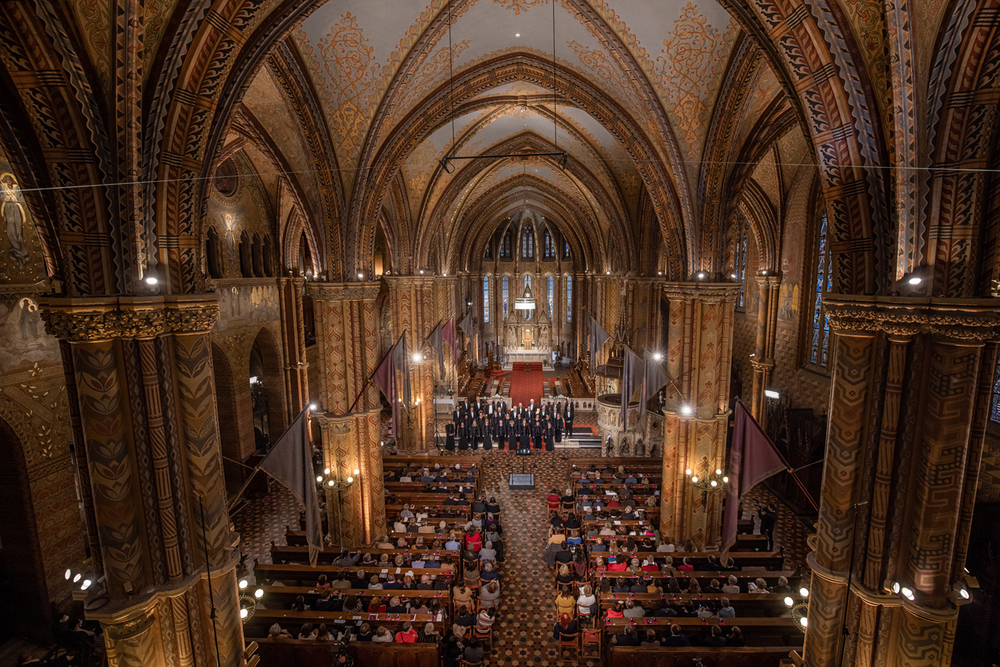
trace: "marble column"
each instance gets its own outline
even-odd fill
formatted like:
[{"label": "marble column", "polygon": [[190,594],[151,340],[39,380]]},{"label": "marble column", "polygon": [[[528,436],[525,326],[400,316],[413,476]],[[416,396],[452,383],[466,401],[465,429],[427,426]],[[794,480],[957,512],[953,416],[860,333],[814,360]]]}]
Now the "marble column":
[{"label": "marble column", "polygon": [[663,479],[661,494],[660,530],[662,534],[681,544],[691,539],[700,549],[718,545],[721,539],[722,491],[702,491],[692,484],[686,472],[704,479],[725,466],[727,429],[729,414],[729,392],[735,300],[740,286],[729,284],[695,283],[663,283],[663,291],[669,302],[668,344],[666,354],[666,368],[670,381],[665,389]]},{"label": "marble column", "polygon": [[781,278],[777,276],[759,276],[755,277],[758,285],[758,317],[754,355],[751,364],[753,371],[753,378],[751,394],[751,413],[762,428],[766,428],[767,419],[766,400],[764,393],[770,386],[775,364],[774,356],[777,327],[777,319]]},{"label": "marble column", "polygon": [[[816,549],[808,558],[813,572],[804,658],[809,667],[834,667],[844,653],[844,665],[942,667],[950,664],[958,612],[952,589],[961,582],[997,354],[995,337],[1000,321],[993,299],[964,300],[830,296],[824,302],[838,340],[834,356],[827,450]],[[891,592],[894,582],[912,591],[912,598]]]},{"label": "marble column", "polygon": [[[230,533],[217,420],[209,332],[217,319],[218,307],[213,294],[164,297],[45,299],[41,303],[48,332],[64,341],[77,409],[79,448],[85,455],[93,518],[103,582],[92,587],[92,595],[107,595],[108,603],[86,615],[104,626],[109,665],[196,665],[216,661],[210,597],[214,596],[221,665],[236,665],[243,663],[243,641],[235,573],[239,558]],[[211,570],[211,595],[206,559]]]},{"label": "marble column", "polygon": [[352,477],[351,485],[342,489],[327,489],[327,518],[332,541],[342,546],[353,547],[369,544],[386,532],[386,528],[380,421],[381,404],[378,387],[368,381],[382,354],[375,306],[381,283],[310,283],[307,288],[314,303],[320,369],[320,385],[317,392],[319,407],[316,416],[321,432],[325,465],[336,480],[345,483]]},{"label": "marble column", "polygon": [[305,280],[298,277],[278,278],[278,285],[282,342],[284,356],[283,371],[287,410],[285,423],[290,424],[306,405],[309,400],[308,373],[308,363],[306,355],[302,299]]}]

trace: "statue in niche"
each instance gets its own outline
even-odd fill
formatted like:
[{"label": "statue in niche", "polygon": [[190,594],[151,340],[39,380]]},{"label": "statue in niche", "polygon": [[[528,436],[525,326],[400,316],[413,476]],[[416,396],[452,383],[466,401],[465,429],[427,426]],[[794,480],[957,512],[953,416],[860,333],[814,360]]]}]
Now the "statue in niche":
[{"label": "statue in niche", "polygon": [[40,320],[40,316],[38,312],[38,305],[31,298],[25,297],[19,301],[20,312],[19,319],[19,327],[23,342],[27,343],[38,338],[39,334],[38,327]]},{"label": "statue in niche", "polygon": [[29,254],[23,240],[23,228],[25,217],[25,211],[22,197],[14,177],[10,174],[4,174],[0,179],[0,217],[5,222],[8,241],[10,245],[8,255],[18,268],[23,268],[28,263]]}]

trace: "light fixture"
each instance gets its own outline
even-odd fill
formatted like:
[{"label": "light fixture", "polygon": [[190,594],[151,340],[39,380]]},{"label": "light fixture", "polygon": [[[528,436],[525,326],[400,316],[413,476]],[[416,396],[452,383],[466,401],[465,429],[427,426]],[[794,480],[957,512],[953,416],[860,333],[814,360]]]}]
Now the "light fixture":
[{"label": "light fixture", "polygon": [[663,355],[659,352],[654,352],[653,357],[655,361],[661,361],[663,357]]},{"label": "light fixture", "polygon": [[794,601],[790,596],[786,596],[783,601],[786,606],[790,608],[794,606]]},{"label": "light fixture", "polygon": [[259,381],[258,376],[251,376],[249,379],[249,384],[252,385],[258,384]]},{"label": "light fixture", "polygon": [[692,474],[692,470],[690,469],[686,469],[685,472],[686,475],[689,476]]},{"label": "light fixture", "polygon": [[722,480],[724,481],[722,482],[728,484],[729,480],[729,477],[727,476],[723,476]]},{"label": "light fixture", "polygon": [[242,590],[246,589],[248,585],[248,581],[245,579],[241,579],[239,582],[239,588]]},{"label": "light fixture", "polygon": [[685,416],[691,416],[693,413],[693,408],[689,405],[686,404],[681,406],[681,414]]},{"label": "light fixture", "polygon": [[414,363],[419,363],[423,360],[423,356],[421,353],[417,352],[412,355],[412,359]]},{"label": "light fixture", "polygon": [[309,409],[313,411],[319,410],[318,409],[318,405],[315,403],[310,403],[309,405]]},{"label": "light fixture", "polygon": [[73,580],[72,580],[74,584],[79,582],[82,578],[82,574],[78,573],[73,577]]},{"label": "light fixture", "polygon": [[903,586],[900,591],[901,595],[908,600],[912,601],[916,598],[914,592],[911,588]]},{"label": "light fixture", "polygon": [[358,273],[357,276],[359,279],[363,279],[363,273]]},{"label": "light fixture", "polygon": [[331,471],[330,468],[325,468],[324,470],[324,474],[327,475],[329,475]]},{"label": "light fixture", "polygon": [[922,279],[918,276],[911,276],[907,281],[909,285],[919,285],[922,281]]},{"label": "light fixture", "polygon": [[734,274],[730,274],[730,278],[734,280],[737,279],[737,274],[733,273]]},{"label": "light fixture", "polygon": [[697,483],[699,478],[697,477],[699,476],[692,476],[691,480],[693,484],[694,483]]},{"label": "light fixture", "polygon": [[799,619],[799,623],[801,627],[806,628],[808,624],[808,618],[804,616]]},{"label": "light fixture", "polygon": [[144,279],[145,283],[150,286],[156,286],[159,282],[158,278],[158,274],[155,268],[151,267],[145,272]]},{"label": "light fixture", "polygon": [[254,597],[257,599],[261,599],[263,596],[264,592],[262,588],[257,588],[254,593]]},{"label": "light fixture", "polygon": [[710,483],[713,488],[717,487],[718,486],[718,482],[716,480],[712,480]]},{"label": "light fixture", "polygon": [[355,468],[357,469],[354,469],[353,473],[355,476],[359,475],[359,469]]},{"label": "light fixture", "polygon": [[662,271],[658,271],[658,275],[661,275],[662,277],[663,273]]},{"label": "light fixture", "polygon": [[86,579],[82,582],[81,586],[81,590],[86,590],[91,586],[92,582],[90,579]]},{"label": "light fixture", "polygon": [[610,275],[612,271],[608,270],[606,271],[606,275]]},{"label": "light fixture", "polygon": [[722,470],[718,468],[717,468],[715,472],[717,476],[722,474]]},{"label": "light fixture", "polygon": [[353,483],[354,479],[353,477],[349,476],[347,480],[347,481],[349,484]]},{"label": "light fixture", "polygon": [[331,480],[328,481],[328,486],[330,487],[334,487],[335,485],[335,481],[331,479]]},{"label": "light fixture", "polygon": [[774,399],[776,400],[780,398],[780,394],[778,391],[770,390],[765,390],[764,393],[767,398]]},{"label": "light fixture", "polygon": [[[317,476],[316,479],[317,483],[322,483],[323,479],[323,477],[321,476]],[[245,587],[243,586],[242,586],[240,587]]]},{"label": "light fixture", "polygon": [[249,613],[248,609],[244,608],[240,608],[240,615],[241,619],[245,619],[248,617]]},{"label": "light fixture", "polygon": [[443,272],[442,275],[442,277],[447,277],[447,273],[445,272]]},{"label": "light fixture", "polygon": [[420,274],[422,275],[424,272],[421,268],[419,271],[419,275]]},{"label": "light fixture", "polygon": [[696,276],[698,280],[702,280],[706,278],[706,273],[701,271],[696,274]]},{"label": "light fixture", "polygon": [[72,575],[72,573],[71,569],[67,568],[65,571],[64,576],[66,580],[67,580],[71,579]]},{"label": "light fixture", "polygon": [[521,34],[519,33],[515,33],[515,38],[520,38]]},{"label": "light fixture", "polygon": [[801,597],[807,598],[809,595],[809,590],[805,587],[800,587],[799,592]]}]

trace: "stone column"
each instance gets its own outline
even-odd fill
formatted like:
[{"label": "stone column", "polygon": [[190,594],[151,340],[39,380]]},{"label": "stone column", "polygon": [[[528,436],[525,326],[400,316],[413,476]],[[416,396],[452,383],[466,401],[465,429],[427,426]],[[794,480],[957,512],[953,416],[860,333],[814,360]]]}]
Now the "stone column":
[{"label": "stone column", "polygon": [[68,345],[67,366],[73,373],[81,449],[85,454],[93,515],[104,583],[93,587],[93,595],[106,594],[110,602],[88,616],[104,625],[109,665],[193,665],[214,662],[215,649],[206,557],[210,566],[221,665],[242,665],[243,641],[235,574],[238,558],[230,534],[214,395],[210,335],[219,311],[213,294],[166,297],[47,299],[42,304],[47,330]]},{"label": "stone column", "polygon": [[286,423],[290,424],[306,405],[309,400],[308,373],[308,362],[306,357],[302,300],[302,293],[305,283],[303,277],[278,278],[278,286],[281,317],[281,329],[284,355],[284,383],[287,407]]},{"label": "stone column", "polygon": [[665,428],[660,523],[661,533],[677,542],[691,540],[700,548],[719,544],[721,537],[722,484],[719,491],[701,491],[692,484],[685,471],[690,469],[693,475],[703,479],[725,467],[727,430],[729,411],[729,389],[735,300],[740,287],[730,284],[692,283],[664,283],[663,290],[669,301],[669,335],[666,364],[669,381],[665,394]]},{"label": "stone column", "polygon": [[[830,296],[824,303],[838,337],[833,366],[833,390],[816,552],[808,556],[813,572],[808,628],[804,650],[805,663],[811,667],[839,665],[842,650],[847,665],[942,667],[950,664],[958,611],[949,593],[962,578],[970,520],[997,356],[995,337],[1000,318],[992,299],[961,300]],[[894,581],[913,591],[913,600],[890,591]]]},{"label": "stone column", "polygon": [[[424,341],[437,321],[434,317],[437,311],[434,305],[434,277],[412,276],[393,276],[384,278],[388,286],[394,337],[406,332],[410,353],[417,351],[425,352]],[[437,364],[428,356],[424,362],[411,364],[411,380],[412,402],[402,413],[401,422],[402,437],[396,437],[400,448],[408,451],[423,452],[433,448],[434,437],[433,382],[433,368]]]},{"label": "stone column", "polygon": [[758,317],[754,357],[751,361],[753,372],[753,380],[751,398],[751,413],[763,429],[767,427],[766,402],[764,392],[770,385],[775,363],[774,354],[781,278],[777,276],[759,276],[755,277],[758,285]]},{"label": "stone column", "polygon": [[314,302],[320,365],[319,410],[316,417],[321,429],[325,465],[330,468],[335,479],[345,484],[350,476],[354,481],[345,489],[327,489],[327,516],[332,540],[341,546],[352,547],[369,544],[386,531],[380,426],[381,405],[378,387],[368,381],[380,358],[376,300],[381,284],[377,283],[312,283],[307,287]]}]

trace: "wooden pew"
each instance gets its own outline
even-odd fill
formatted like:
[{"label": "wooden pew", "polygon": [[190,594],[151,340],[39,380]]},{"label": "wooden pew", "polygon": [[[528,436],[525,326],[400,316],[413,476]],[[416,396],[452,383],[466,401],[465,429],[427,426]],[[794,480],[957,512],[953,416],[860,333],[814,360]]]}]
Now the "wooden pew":
[{"label": "wooden pew", "polygon": [[780,667],[782,659],[787,658],[790,652],[789,647],[714,648],[706,647],[676,648],[658,648],[624,647],[612,646],[608,654],[610,658],[604,663],[609,667],[691,667],[697,658],[707,667]]},{"label": "wooden pew", "polygon": [[[389,538],[395,545],[400,537],[406,538],[409,544],[415,543],[416,536],[424,538],[425,544],[429,546],[436,539],[440,539],[443,543],[449,541],[449,533],[443,533],[431,534],[427,533],[390,533]],[[303,546],[307,545],[305,531],[299,530],[286,530],[285,539],[288,546]],[[456,531],[457,539],[461,542],[464,538],[464,530]],[[363,551],[369,551],[372,549],[360,549]]]},{"label": "wooden pew", "polygon": [[277,609],[284,609],[291,605],[299,595],[303,596],[310,606],[320,599],[323,593],[328,590],[332,592],[338,591],[343,593],[344,598],[354,596],[370,601],[374,596],[385,599],[396,596],[413,600],[419,599],[426,600],[429,605],[432,600],[436,600],[451,611],[451,590],[436,590],[430,591],[410,589],[406,590],[382,590],[360,589],[318,589],[314,587],[298,586],[275,586],[265,585],[260,587],[264,592],[261,602],[267,607]]},{"label": "wooden pew", "polygon": [[[711,603],[718,607],[722,598],[727,598],[736,611],[738,619],[755,616],[778,616],[787,612],[788,608],[784,601],[786,594],[759,594],[743,593],[726,595],[708,594],[692,594],[666,595],[655,593],[602,593],[599,600],[602,609],[610,608],[616,602],[620,602],[624,605],[626,601],[632,600],[637,604],[641,604],[647,611],[647,615],[653,608],[653,604],[661,600],[666,600],[672,603],[675,608],[681,603],[691,601],[695,608]],[[796,603],[806,601],[797,593],[787,595]]]},{"label": "wooden pew", "polygon": [[[788,580],[788,584],[794,592],[798,587],[802,577],[797,575],[795,571],[787,571],[739,570],[719,573],[698,571],[683,573],[674,576],[682,585],[684,579],[696,578],[703,589],[711,579],[717,579],[724,585],[729,575],[735,576],[741,588],[746,588],[748,583],[754,582],[758,578],[764,579],[769,587],[776,585],[779,577],[783,576]],[[613,580],[621,576],[627,579],[636,578],[622,572],[606,572],[601,574],[594,573],[593,578],[597,581],[604,578]],[[658,572],[643,573],[653,579],[668,578],[672,576]]]},{"label": "wooden pew", "polygon": [[[356,551],[371,554],[376,559],[383,554],[389,555],[391,567],[396,567],[392,562],[397,554],[415,559],[419,556],[433,557],[445,563],[447,559],[458,567],[460,552],[442,550],[433,552],[421,549],[361,549]],[[305,546],[279,546],[272,542],[271,551],[271,558],[273,563],[309,563],[309,549]],[[336,559],[348,553],[338,548],[336,549],[324,549],[319,552],[318,563],[331,563]],[[373,568],[378,567],[378,562],[372,562],[369,567]],[[366,566],[359,561],[359,566]]]},{"label": "wooden pew", "polygon": [[649,629],[661,632],[666,630],[673,624],[679,625],[684,633],[690,637],[696,635],[708,635],[710,625],[721,625],[725,631],[728,627],[737,626],[741,628],[747,644],[754,646],[801,646],[804,636],[793,617],[772,618],[748,617],[720,620],[716,618],[709,619],[669,617],[637,618],[636,619],[624,618],[605,619],[605,634],[609,636],[621,633],[630,625],[634,626],[640,637]]},{"label": "wooden pew", "polygon": [[367,612],[353,613],[315,611],[295,611],[279,609],[258,609],[244,623],[244,636],[259,638],[267,637],[270,626],[276,622],[295,637],[303,624],[311,623],[315,626],[325,623],[331,632],[342,630],[348,625],[357,627],[364,622],[368,622],[373,631],[379,626],[384,626],[393,632],[400,630],[404,622],[409,621],[417,631],[427,622],[433,622],[433,616],[429,614],[371,614]]},{"label": "wooden pew", "polygon": [[[377,665],[381,667],[437,667],[440,663],[438,644],[395,644],[352,641],[347,645],[347,654],[354,658],[357,666]],[[331,667],[333,643],[301,640],[275,640],[262,638],[255,640],[259,645],[257,653],[260,657],[259,667],[287,667],[291,665],[298,667]]]},{"label": "wooden pew", "polygon": [[[752,551],[748,552],[734,552],[729,554],[739,568],[758,567],[763,567],[769,570],[782,569],[784,558],[782,551],[768,553]],[[641,561],[649,558],[662,560],[666,557],[672,557],[675,566],[679,565],[684,557],[688,558],[692,565],[696,566],[707,565],[707,556],[714,552],[666,552],[638,551],[633,555]],[[595,552],[591,551],[588,556],[592,567],[598,558],[604,558],[606,563],[611,554],[607,552]],[[619,554],[618,558],[629,558],[634,557],[627,554]]]},{"label": "wooden pew", "polygon": [[449,489],[453,489],[457,492],[460,487],[467,488],[470,486],[468,482],[460,481],[438,482],[400,482],[394,481],[385,483],[386,490],[398,495],[401,492],[418,492],[431,487],[445,486]]},{"label": "wooden pew", "polygon": [[[276,581],[314,584],[320,574],[325,574],[332,579],[334,575],[344,572],[356,573],[362,571],[369,577],[377,573],[381,578],[389,574],[399,577],[412,571],[414,579],[418,581],[424,573],[434,577],[450,575],[455,579],[461,574],[456,570],[448,570],[433,568],[394,567],[389,568],[367,567],[318,566],[314,568],[307,564],[268,564],[254,563],[254,575],[258,583]],[[389,572],[383,573],[383,569]]]}]

